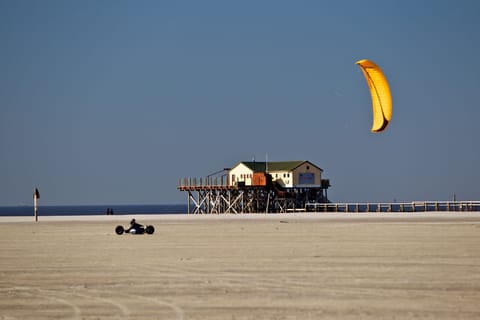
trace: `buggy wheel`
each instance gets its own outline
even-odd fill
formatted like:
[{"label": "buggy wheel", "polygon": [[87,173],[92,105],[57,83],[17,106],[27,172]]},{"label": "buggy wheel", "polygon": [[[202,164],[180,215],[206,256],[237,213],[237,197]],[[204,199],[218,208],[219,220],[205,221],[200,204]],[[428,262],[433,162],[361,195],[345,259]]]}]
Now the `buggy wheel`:
[{"label": "buggy wheel", "polygon": [[123,226],[119,225],[118,225],[115,230],[116,234],[120,235],[124,233],[124,230]]},{"label": "buggy wheel", "polygon": [[153,234],[155,229],[154,230],[154,226],[150,225],[149,225],[147,226],[146,227],[145,232],[148,234]]}]

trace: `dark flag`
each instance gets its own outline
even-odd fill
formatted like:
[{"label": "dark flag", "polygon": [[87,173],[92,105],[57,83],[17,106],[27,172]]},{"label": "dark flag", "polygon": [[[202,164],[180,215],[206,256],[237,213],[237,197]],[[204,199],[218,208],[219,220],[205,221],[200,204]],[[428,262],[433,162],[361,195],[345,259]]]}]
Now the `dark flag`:
[{"label": "dark flag", "polygon": [[40,197],[39,190],[36,188],[35,187],[34,198],[35,198],[39,199]]}]

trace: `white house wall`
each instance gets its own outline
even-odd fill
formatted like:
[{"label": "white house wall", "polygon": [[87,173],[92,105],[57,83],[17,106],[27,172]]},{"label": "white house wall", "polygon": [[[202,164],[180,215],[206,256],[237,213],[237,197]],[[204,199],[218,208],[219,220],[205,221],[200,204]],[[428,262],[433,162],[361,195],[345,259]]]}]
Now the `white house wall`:
[{"label": "white house wall", "polygon": [[285,187],[293,187],[293,172],[289,171],[272,171],[274,172],[269,172],[272,176],[272,180],[277,182],[281,185]]},{"label": "white house wall", "polygon": [[229,171],[230,178],[229,176],[230,185],[237,185],[238,182],[245,182],[245,185],[251,185],[252,181],[253,171],[242,163],[240,163]]}]

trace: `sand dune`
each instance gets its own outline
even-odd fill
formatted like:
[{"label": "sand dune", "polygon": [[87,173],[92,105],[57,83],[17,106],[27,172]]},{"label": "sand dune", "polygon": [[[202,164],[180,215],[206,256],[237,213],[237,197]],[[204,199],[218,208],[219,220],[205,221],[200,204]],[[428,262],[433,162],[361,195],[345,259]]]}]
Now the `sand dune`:
[{"label": "sand dune", "polygon": [[157,231],[152,235],[116,235],[113,230],[118,223],[127,224],[130,216],[41,217],[37,224],[31,218],[0,218],[0,319],[453,319],[480,319],[480,213],[471,213],[390,215],[366,214],[329,214],[315,215],[303,213],[286,215],[136,216],[139,222],[154,224]]}]

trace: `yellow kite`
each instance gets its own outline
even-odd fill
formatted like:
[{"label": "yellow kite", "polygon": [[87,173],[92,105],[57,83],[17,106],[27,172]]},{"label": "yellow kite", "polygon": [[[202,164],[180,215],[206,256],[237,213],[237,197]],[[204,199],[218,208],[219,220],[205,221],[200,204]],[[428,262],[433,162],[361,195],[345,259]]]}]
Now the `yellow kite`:
[{"label": "yellow kite", "polygon": [[373,122],[371,130],[373,132],[381,132],[385,130],[391,119],[392,115],[392,99],[387,80],[380,67],[373,62],[365,59],[355,62],[360,66],[367,81],[370,90],[373,112]]}]

